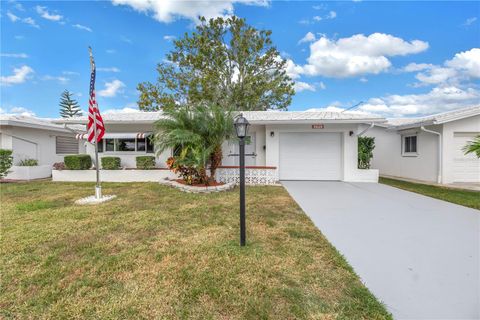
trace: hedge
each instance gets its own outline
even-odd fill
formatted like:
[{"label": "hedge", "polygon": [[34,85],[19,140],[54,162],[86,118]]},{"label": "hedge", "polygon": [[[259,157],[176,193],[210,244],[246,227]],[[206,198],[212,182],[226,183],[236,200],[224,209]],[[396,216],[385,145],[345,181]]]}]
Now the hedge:
[{"label": "hedge", "polygon": [[120,169],[121,161],[122,160],[118,157],[102,157],[101,160],[102,169],[107,170],[116,170]]},{"label": "hedge", "polygon": [[87,170],[91,168],[92,166],[92,161],[90,155],[86,154],[80,154],[76,155],[68,155],[64,157],[64,162],[67,169],[72,170]]},{"label": "hedge", "polygon": [[136,159],[136,168],[145,170],[152,169],[155,167],[155,157],[153,156],[137,156]]},{"label": "hedge", "polygon": [[9,172],[9,169],[12,167],[13,163],[13,157],[12,155],[13,151],[8,149],[0,149],[0,179],[5,177]]}]

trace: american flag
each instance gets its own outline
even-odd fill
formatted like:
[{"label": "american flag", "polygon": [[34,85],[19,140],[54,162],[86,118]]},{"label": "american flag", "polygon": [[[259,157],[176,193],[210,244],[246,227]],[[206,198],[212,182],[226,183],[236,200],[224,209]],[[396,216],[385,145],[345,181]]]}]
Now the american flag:
[{"label": "american flag", "polygon": [[96,137],[96,142],[98,142],[103,138],[105,131],[103,120],[100,113],[96,100],[95,91],[95,87],[96,69],[95,64],[92,53],[90,51],[91,67],[91,77],[90,81],[89,102],[88,124],[87,128],[88,140],[91,144],[95,142],[95,135]]}]

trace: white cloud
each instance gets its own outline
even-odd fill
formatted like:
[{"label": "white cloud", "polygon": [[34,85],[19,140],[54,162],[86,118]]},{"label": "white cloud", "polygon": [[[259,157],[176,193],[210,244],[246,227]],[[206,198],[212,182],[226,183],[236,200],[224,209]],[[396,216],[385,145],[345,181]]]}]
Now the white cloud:
[{"label": "white cloud", "polygon": [[39,26],[40,25],[36,24],[35,20],[30,17],[25,18],[21,18],[17,16],[9,11],[8,10],[7,15],[11,22],[15,22],[19,21],[21,22],[29,25],[36,28],[39,28]]},{"label": "white cloud", "polygon": [[23,40],[25,37],[22,35],[17,35],[13,37],[17,40]]},{"label": "white cloud", "polygon": [[35,20],[30,17],[28,17],[23,19],[22,18],[22,22],[36,28],[40,28],[38,24],[36,24]]},{"label": "white cloud", "polygon": [[112,0],[113,5],[126,5],[131,7],[135,10],[147,14],[153,14],[153,18],[160,22],[169,23],[181,18],[185,18],[196,22],[199,16],[205,16],[207,19],[216,17],[233,15],[234,11],[234,4],[239,3],[249,5],[256,5],[265,6],[269,4],[269,0],[222,0],[224,1],[212,0],[184,1],[170,0],[155,1],[150,0]]},{"label": "white cloud", "polygon": [[329,19],[335,19],[337,17],[337,13],[334,11],[330,11],[326,18]]},{"label": "white cloud", "polygon": [[415,63],[409,63],[409,64],[405,66],[405,67],[401,69],[406,72],[414,72],[421,71],[423,70],[432,68],[433,66],[432,64],[420,63],[421,64]]},{"label": "white cloud", "polygon": [[468,76],[476,78],[480,78],[480,48],[474,48],[468,51],[458,53],[450,60],[445,62],[446,66],[465,72]]},{"label": "white cloud", "polygon": [[307,60],[307,64],[301,67],[300,73],[313,76],[323,76],[340,78],[358,76],[366,74],[377,74],[385,71],[392,65],[387,57],[402,55],[400,56],[422,52],[428,48],[428,43],[419,40],[407,41],[389,34],[375,33],[368,36],[361,34],[354,35],[348,38],[342,38],[337,40],[329,39],[325,35],[310,45],[310,55]]},{"label": "white cloud", "polygon": [[46,75],[42,77],[41,80],[48,81],[57,81],[62,84],[63,84],[67,83],[70,79],[66,77],[62,76],[56,76]]},{"label": "white cloud", "polygon": [[480,48],[472,48],[471,50],[458,53],[450,60],[445,61],[443,65],[421,64],[412,63],[403,68],[404,71],[423,71],[416,74],[415,78],[421,82],[415,86],[436,84],[445,86],[446,85],[459,85],[463,82],[475,79],[480,78]]},{"label": "white cloud", "polygon": [[116,50],[114,49],[108,49],[107,48],[106,53],[111,54],[117,53],[116,52]]},{"label": "white cloud", "polygon": [[86,31],[90,32],[94,31],[92,29],[86,26],[79,24],[73,24],[75,25],[71,25],[75,28],[77,28],[77,29]]},{"label": "white cloud", "polygon": [[63,16],[58,14],[53,14],[49,12],[48,12],[46,7],[37,5],[35,8],[36,8],[36,12],[43,18],[52,21],[59,21],[63,19]]},{"label": "white cloud", "polygon": [[296,79],[299,78],[303,71],[303,69],[302,67],[295,64],[291,59],[288,59],[287,58],[285,67],[287,75],[292,79]]},{"label": "white cloud", "polygon": [[36,114],[32,111],[23,107],[10,107],[8,111],[6,109],[0,108],[0,114],[10,116],[15,116],[34,117],[35,115]]},{"label": "white cloud", "polygon": [[11,85],[24,83],[31,75],[34,71],[31,67],[25,65],[18,68],[14,68],[13,71],[13,75],[7,76],[2,76],[0,77],[0,81],[1,85],[9,86]]},{"label": "white cloud", "polygon": [[102,72],[111,72],[116,73],[120,72],[120,69],[116,67],[97,67],[96,70]]},{"label": "white cloud", "polygon": [[62,71],[62,74],[67,75],[79,75],[79,73],[74,71]]},{"label": "white cloud", "polygon": [[362,77],[358,80],[363,83],[369,82],[368,81],[368,79],[364,77]]},{"label": "white cloud", "polygon": [[301,39],[300,39],[298,43],[301,44],[299,43],[312,42],[316,40],[316,39],[315,35],[311,32],[309,32]]},{"label": "white cloud", "polygon": [[101,112],[104,114],[110,114],[129,113],[136,113],[141,112],[139,109],[135,107],[137,105],[134,103],[130,103],[132,104],[128,104],[127,107],[126,107],[119,109],[108,109],[104,111]]},{"label": "white cloud", "polygon": [[107,81],[105,84],[105,89],[99,91],[97,95],[104,97],[114,97],[118,94],[117,93],[121,92],[125,85],[122,81],[116,79],[108,83]]},{"label": "white cloud", "polygon": [[294,85],[294,88],[296,92],[301,92],[306,90],[309,91],[315,92],[316,90],[316,88],[312,85],[308,83],[299,81],[296,81]]},{"label": "white cloud", "polygon": [[473,88],[462,89],[454,86],[441,88],[437,87],[426,93],[420,94],[398,95],[390,95],[383,97],[369,99],[366,104],[360,106],[358,109],[367,112],[372,112],[392,117],[413,116],[417,116],[428,115],[452,110],[477,104],[480,99],[480,92]]},{"label": "white cloud", "polygon": [[28,55],[24,53],[1,53],[0,55],[1,57],[12,58],[28,58]]},{"label": "white cloud", "polygon": [[467,27],[471,25],[477,21],[477,17],[470,17],[472,18],[467,18],[463,24],[463,26],[466,26]]},{"label": "white cloud", "polygon": [[8,11],[7,14],[7,15],[11,22],[15,22],[19,20],[20,20],[20,18],[14,14]]},{"label": "white cloud", "polygon": [[166,35],[162,38],[167,41],[172,41],[176,39],[176,36],[172,35]]},{"label": "white cloud", "polygon": [[314,16],[313,19],[314,21],[318,21],[317,22],[322,20],[322,17],[320,16]]}]

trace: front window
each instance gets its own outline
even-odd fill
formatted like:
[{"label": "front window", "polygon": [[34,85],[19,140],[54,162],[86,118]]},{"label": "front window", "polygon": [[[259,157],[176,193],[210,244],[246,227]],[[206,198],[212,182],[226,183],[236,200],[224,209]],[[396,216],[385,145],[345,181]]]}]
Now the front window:
[{"label": "front window", "polygon": [[417,153],[417,136],[406,136],[404,137],[403,138],[403,154],[410,155],[416,155]]},{"label": "front window", "polygon": [[136,139],[132,138],[134,139],[117,139],[118,142],[117,147],[118,145],[117,151],[126,152],[134,152],[135,150],[135,145]]},{"label": "front window", "polygon": [[147,153],[154,153],[154,145],[153,141],[150,137],[146,137],[148,138],[144,138],[146,139],[147,149]]},{"label": "front window", "polygon": [[104,139],[105,141],[105,151],[110,152],[114,152],[115,150],[115,139]]}]

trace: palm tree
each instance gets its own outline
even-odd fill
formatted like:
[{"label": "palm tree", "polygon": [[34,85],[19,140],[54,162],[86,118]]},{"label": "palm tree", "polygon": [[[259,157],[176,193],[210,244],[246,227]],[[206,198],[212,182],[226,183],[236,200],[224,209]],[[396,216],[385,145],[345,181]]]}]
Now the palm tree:
[{"label": "palm tree", "polygon": [[[177,164],[192,168],[195,168],[200,182],[208,184],[208,180],[214,180],[216,168],[220,165],[222,157],[222,142],[231,137],[233,132],[233,118],[230,111],[225,112],[220,106],[201,104],[192,107],[188,106],[183,106],[165,110],[164,112],[165,118],[161,119],[156,122],[156,132],[154,136],[154,140],[157,147],[157,154],[167,150],[180,150],[176,159]],[[210,179],[208,178],[207,171],[208,166],[210,166]]]},{"label": "palm tree", "polygon": [[478,158],[480,158],[480,134],[473,139],[473,141],[468,142],[466,146],[464,146],[463,151],[467,154],[471,153],[475,153]]}]

